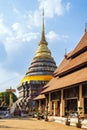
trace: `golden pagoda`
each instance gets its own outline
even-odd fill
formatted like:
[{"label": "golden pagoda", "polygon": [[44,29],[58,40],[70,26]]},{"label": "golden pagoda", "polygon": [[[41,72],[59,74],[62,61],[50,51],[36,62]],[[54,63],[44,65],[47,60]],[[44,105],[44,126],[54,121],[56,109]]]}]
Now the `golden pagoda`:
[{"label": "golden pagoda", "polygon": [[19,92],[19,99],[22,99],[26,105],[26,106],[31,107],[32,105],[34,106],[35,104],[33,100],[34,98],[40,94],[44,85],[53,78],[53,72],[54,72],[56,68],[56,64],[52,56],[51,57],[51,52],[48,47],[48,44],[45,37],[44,20],[44,12],[43,10],[42,25],[42,32],[41,39],[38,45],[38,47],[36,51],[35,55],[32,61],[30,66],[27,71],[25,76],[24,77],[21,81],[21,86],[20,84],[18,88]]}]

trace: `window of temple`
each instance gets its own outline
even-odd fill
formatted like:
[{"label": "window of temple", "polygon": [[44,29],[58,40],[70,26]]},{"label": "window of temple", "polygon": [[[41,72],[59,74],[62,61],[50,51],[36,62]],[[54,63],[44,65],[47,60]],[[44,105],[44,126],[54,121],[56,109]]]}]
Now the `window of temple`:
[{"label": "window of temple", "polygon": [[79,86],[74,86],[76,87],[68,88],[64,89],[64,99],[77,98],[79,98]]},{"label": "window of temple", "polygon": [[83,97],[87,97],[87,83],[85,84],[83,84],[82,87],[82,95]]},{"label": "window of temple", "polygon": [[86,83],[82,85],[82,95],[84,99],[84,114],[87,114],[87,83]]},{"label": "window of temple", "polygon": [[84,98],[84,114],[87,114],[87,98]]},{"label": "window of temple", "polygon": [[51,95],[51,100],[58,100],[59,99],[60,101],[61,95],[61,91],[55,91],[57,92],[52,92]]},{"label": "window of temple", "polygon": [[71,114],[74,114],[77,110],[77,99],[67,99],[69,100],[65,100],[65,114],[66,116],[66,111],[70,111]]}]

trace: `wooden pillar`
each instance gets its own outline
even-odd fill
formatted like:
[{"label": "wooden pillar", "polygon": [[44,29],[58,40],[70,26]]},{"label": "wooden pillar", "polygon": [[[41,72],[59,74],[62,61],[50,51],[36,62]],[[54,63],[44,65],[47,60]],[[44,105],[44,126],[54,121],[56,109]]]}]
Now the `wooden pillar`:
[{"label": "wooden pillar", "polygon": [[10,102],[10,111],[13,104],[12,93],[10,93],[10,100],[9,98]]},{"label": "wooden pillar", "polygon": [[39,100],[39,112],[41,112],[41,100]]},{"label": "wooden pillar", "polygon": [[65,114],[65,108],[63,107],[65,107],[64,103],[63,94],[63,88],[61,91],[61,97],[60,110],[60,116],[64,116]]},{"label": "wooden pillar", "polygon": [[46,107],[48,105],[48,101],[46,97]]},{"label": "wooden pillar", "polygon": [[49,103],[48,110],[50,113],[51,116],[52,114],[52,104],[51,97],[51,93],[49,93]]},{"label": "wooden pillar", "polygon": [[10,109],[10,113],[11,111],[11,109],[13,104],[13,100],[12,93],[15,92],[16,92],[16,90],[11,88],[10,89],[6,89],[7,93],[8,91],[10,95],[9,101],[10,105],[9,103]]},{"label": "wooden pillar", "polygon": [[57,101],[54,101],[54,114],[56,117],[57,113],[57,109],[58,105],[57,107]]},{"label": "wooden pillar", "polygon": [[82,107],[81,113],[82,112],[81,116],[84,116],[84,98],[82,96],[82,83],[79,87],[79,98],[78,103],[78,107]]}]

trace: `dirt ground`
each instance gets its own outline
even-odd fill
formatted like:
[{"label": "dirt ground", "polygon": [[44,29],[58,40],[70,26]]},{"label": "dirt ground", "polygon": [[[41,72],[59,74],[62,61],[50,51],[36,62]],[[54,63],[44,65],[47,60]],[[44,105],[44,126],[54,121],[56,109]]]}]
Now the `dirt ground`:
[{"label": "dirt ground", "polygon": [[73,126],[67,126],[63,124],[61,124],[54,122],[47,122],[43,120],[38,120],[34,118],[13,118],[11,119],[0,119],[0,130],[82,130],[84,129],[80,129]]}]

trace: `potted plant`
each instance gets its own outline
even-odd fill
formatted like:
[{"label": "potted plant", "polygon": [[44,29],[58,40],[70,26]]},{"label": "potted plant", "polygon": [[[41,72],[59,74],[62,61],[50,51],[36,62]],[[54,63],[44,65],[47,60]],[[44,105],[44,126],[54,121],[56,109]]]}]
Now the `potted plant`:
[{"label": "potted plant", "polygon": [[38,109],[37,112],[37,119],[40,120],[40,113]]},{"label": "potted plant", "polygon": [[67,110],[66,113],[66,120],[65,124],[68,125],[70,125],[70,117],[69,119],[70,115],[70,111]]},{"label": "potted plant", "polygon": [[44,120],[45,118],[45,121],[48,121],[48,106],[46,106],[45,116]]},{"label": "potted plant", "polygon": [[82,111],[82,107],[78,107],[78,111],[75,113],[77,113],[77,117],[78,121],[77,120],[76,126],[79,128],[81,128],[81,124],[82,126],[81,121],[81,117],[80,116],[82,113],[81,109]]}]

